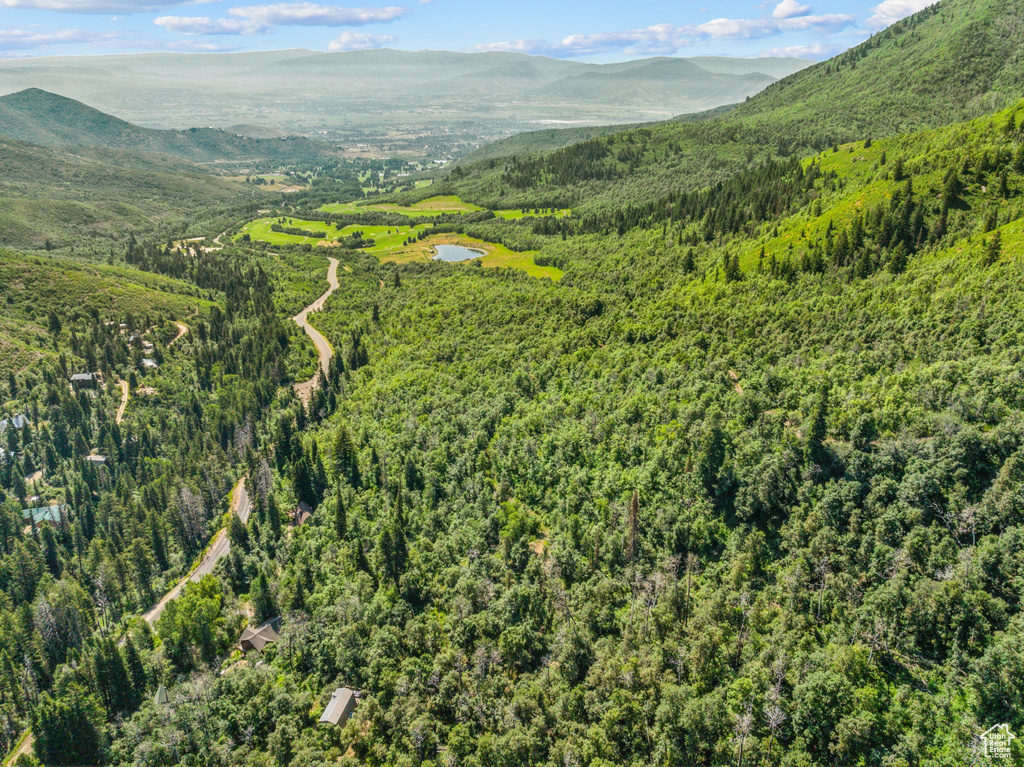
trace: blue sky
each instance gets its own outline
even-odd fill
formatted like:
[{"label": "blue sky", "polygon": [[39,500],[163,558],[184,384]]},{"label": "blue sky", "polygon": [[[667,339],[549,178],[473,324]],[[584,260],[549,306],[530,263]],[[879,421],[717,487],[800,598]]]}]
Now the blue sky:
[{"label": "blue sky", "polygon": [[935,1],[929,0],[604,0],[385,0],[379,4],[325,0],[307,2],[244,0],[0,0],[0,57],[13,57],[163,51],[241,51],[298,48],[336,51],[383,47],[464,51],[509,50],[590,61],[618,61],[656,55],[798,56],[822,60],[861,41],[868,35]]}]

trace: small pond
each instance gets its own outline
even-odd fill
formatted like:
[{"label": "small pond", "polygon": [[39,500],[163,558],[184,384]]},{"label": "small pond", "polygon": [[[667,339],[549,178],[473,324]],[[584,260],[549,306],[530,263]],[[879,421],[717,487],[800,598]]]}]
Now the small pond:
[{"label": "small pond", "polygon": [[481,257],[487,254],[484,251],[472,249],[457,245],[435,245],[436,254],[433,258],[436,260],[451,262],[463,261]]}]

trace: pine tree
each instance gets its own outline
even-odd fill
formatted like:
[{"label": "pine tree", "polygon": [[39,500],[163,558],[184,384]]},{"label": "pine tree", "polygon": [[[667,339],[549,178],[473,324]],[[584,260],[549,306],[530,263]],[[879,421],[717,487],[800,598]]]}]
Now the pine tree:
[{"label": "pine tree", "polygon": [[631,563],[634,559],[636,554],[640,513],[639,509],[638,492],[634,488],[631,501],[629,519],[629,534],[627,550],[627,558]]},{"label": "pine tree", "polygon": [[253,597],[253,603],[255,615],[258,622],[262,623],[276,616],[278,612],[275,600],[271,590],[267,576],[265,571],[261,570],[258,576]]},{"label": "pine tree", "polygon": [[345,540],[347,533],[347,510],[344,498],[341,492],[339,492],[336,499],[334,514],[334,530],[339,540]]},{"label": "pine tree", "polygon": [[78,684],[72,683],[54,695],[43,693],[35,712],[32,730],[35,737],[35,753],[44,764],[78,765],[97,765],[106,761],[106,737],[104,729],[104,716],[99,703]]},{"label": "pine tree", "polygon": [[984,262],[984,266],[990,266],[996,263],[1002,256],[1002,243],[1001,232],[996,231],[986,248]]},{"label": "pine tree", "polygon": [[696,269],[696,267],[693,248],[688,248],[684,257],[683,264],[683,272],[687,274],[693,273]]},{"label": "pine tree", "polygon": [[135,699],[135,708],[139,705],[148,688],[148,681],[141,657],[132,638],[125,643],[125,664]]}]

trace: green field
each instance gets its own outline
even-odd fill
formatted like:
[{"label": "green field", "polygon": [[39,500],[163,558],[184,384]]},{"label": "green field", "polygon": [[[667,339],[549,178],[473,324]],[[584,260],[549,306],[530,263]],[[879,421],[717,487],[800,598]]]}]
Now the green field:
[{"label": "green field", "polygon": [[378,249],[368,251],[376,254],[380,260],[401,263],[407,263],[432,260],[436,252],[434,246],[444,244],[458,245],[483,251],[485,255],[480,258],[481,265],[486,268],[512,268],[521,270],[536,278],[547,278],[557,282],[564,275],[560,269],[550,266],[539,266],[534,261],[534,252],[516,252],[502,245],[489,242],[462,234],[441,234],[431,236],[410,245],[396,247],[388,250]]},{"label": "green field", "polygon": [[533,218],[550,216],[563,217],[568,217],[571,213],[570,209],[538,208],[530,209],[513,209],[499,210],[493,211],[498,218],[509,220],[515,220],[525,218]]},{"label": "green field", "polygon": [[[389,203],[333,203],[320,206],[319,211],[331,213],[359,213],[368,211],[391,212],[413,217],[438,216],[444,214],[457,214],[487,210],[477,205],[463,201],[460,197],[453,195],[432,197],[411,205],[405,206]],[[568,216],[571,212],[567,209],[537,208],[494,210],[495,215],[500,218],[512,220],[527,217],[538,217],[551,215]]]},{"label": "green field", "polygon": [[[378,252],[401,246],[408,237],[419,231],[429,227],[429,224],[422,224],[415,227],[375,226],[351,225],[339,228],[336,224],[325,222],[291,218],[270,217],[255,220],[245,225],[235,237],[236,242],[247,233],[251,240],[266,242],[272,245],[299,244],[322,245],[361,232],[365,238],[373,239],[375,244],[368,252]],[[319,233],[323,236],[311,237],[273,231],[272,227],[276,222],[287,228],[295,228]]]}]

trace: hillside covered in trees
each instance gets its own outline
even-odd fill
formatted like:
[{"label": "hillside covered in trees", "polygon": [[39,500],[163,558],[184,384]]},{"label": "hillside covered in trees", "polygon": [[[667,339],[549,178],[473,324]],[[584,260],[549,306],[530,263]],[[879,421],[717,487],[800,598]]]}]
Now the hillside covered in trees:
[{"label": "hillside covered in trees", "polygon": [[[797,74],[744,105],[700,123],[655,126],[606,135],[553,152],[472,163],[429,190],[463,194],[456,212],[404,206],[426,192],[387,197],[362,210],[333,178],[253,210],[220,211],[204,242],[128,237],[100,268],[70,254],[0,254],[4,333],[37,353],[0,383],[7,428],[0,436],[0,738],[10,748],[27,732],[21,764],[496,767],[956,765],[982,762],[981,734],[999,724],[1024,732],[1024,398],[1020,386],[1024,356],[1024,84],[1012,68],[1018,6],[998,0],[944,0],[837,58]],[[414,228],[500,245],[560,271],[557,282],[514,268],[393,257],[355,234],[320,245],[315,225]],[[331,258],[338,283],[309,318],[335,352],[307,398],[290,386],[315,374],[311,345],[289,318],[323,293]],[[228,552],[182,588],[154,621],[142,615],[216,544],[219,529]],[[956,75],[940,66],[966,36],[978,51],[1004,46]],[[875,85],[877,73],[905,61],[918,78],[900,92]],[[358,691],[344,719],[320,722],[337,690]],[[258,216],[282,222],[272,243],[245,236]],[[44,292],[52,270],[65,271],[74,290],[58,298]],[[97,370],[104,385],[83,391],[69,376]],[[133,392],[124,420],[117,413],[118,380]],[[652,172],[660,151],[679,160]],[[29,507],[53,495],[57,512]]]},{"label": "hillside covered in trees", "polygon": [[[893,135],[969,119],[1007,107],[1023,93],[1024,9],[1016,0],[943,0],[897,23],[843,54],[783,78],[735,108],[700,120],[692,116],[578,142],[551,152],[531,152],[530,142],[509,143],[510,154],[456,167],[441,193],[455,193],[496,209],[536,204],[575,208],[606,215],[609,210],[654,199],[667,189],[696,190],[770,157],[802,156],[841,143]],[[555,140],[538,137],[538,143],[558,146]]]}]

